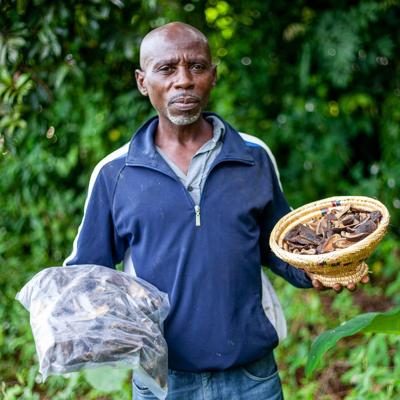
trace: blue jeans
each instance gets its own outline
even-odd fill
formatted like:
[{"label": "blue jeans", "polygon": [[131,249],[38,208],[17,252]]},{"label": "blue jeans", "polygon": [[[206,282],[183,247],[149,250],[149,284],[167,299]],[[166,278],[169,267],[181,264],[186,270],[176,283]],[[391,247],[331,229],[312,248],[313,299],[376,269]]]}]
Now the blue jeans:
[{"label": "blue jeans", "polygon": [[[244,366],[223,371],[196,373],[184,372],[169,370],[168,381],[168,393],[167,400],[283,400],[281,384],[275,361],[272,353],[258,361],[248,364]],[[143,387],[139,379],[134,377],[133,388],[133,400],[154,400],[158,399],[144,386]]]}]

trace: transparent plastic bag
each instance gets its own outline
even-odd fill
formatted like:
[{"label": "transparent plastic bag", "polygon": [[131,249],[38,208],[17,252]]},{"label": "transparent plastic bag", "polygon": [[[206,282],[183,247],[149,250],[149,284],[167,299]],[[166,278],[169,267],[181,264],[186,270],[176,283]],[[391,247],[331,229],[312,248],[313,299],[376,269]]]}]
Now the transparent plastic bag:
[{"label": "transparent plastic bag", "polygon": [[163,335],[163,323],[169,311],[169,304],[167,295],[142,279],[109,268],[95,265],[74,265],[72,266],[47,268],[35,275],[21,290],[16,297],[30,313],[30,321],[39,360],[39,370],[45,380],[48,375],[68,373],[82,369],[110,365],[132,368],[141,379],[158,398],[166,398],[168,369],[167,360],[167,345]]}]

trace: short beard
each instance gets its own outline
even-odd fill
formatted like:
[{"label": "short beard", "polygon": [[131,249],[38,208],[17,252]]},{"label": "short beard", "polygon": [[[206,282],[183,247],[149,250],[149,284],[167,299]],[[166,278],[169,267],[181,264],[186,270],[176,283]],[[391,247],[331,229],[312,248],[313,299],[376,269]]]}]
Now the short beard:
[{"label": "short beard", "polygon": [[199,119],[201,115],[201,111],[198,111],[196,114],[192,115],[180,115],[176,116],[172,115],[168,110],[167,112],[167,116],[170,121],[175,125],[182,126],[193,124],[195,122]]}]

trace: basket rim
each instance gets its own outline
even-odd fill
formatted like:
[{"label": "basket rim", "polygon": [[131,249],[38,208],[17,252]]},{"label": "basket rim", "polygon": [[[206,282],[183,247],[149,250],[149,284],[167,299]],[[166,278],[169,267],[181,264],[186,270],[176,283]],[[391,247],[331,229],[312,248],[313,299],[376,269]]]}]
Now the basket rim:
[{"label": "basket rim", "polygon": [[[363,196],[333,196],[306,204],[293,210],[284,216],[277,222],[272,231],[270,236],[269,243],[271,249],[278,257],[283,258],[288,262],[297,262],[315,264],[331,264],[339,260],[344,257],[352,255],[353,260],[362,260],[366,258],[363,250],[367,247],[368,243],[377,244],[385,233],[390,219],[389,213],[385,205],[378,200],[374,198]],[[279,246],[278,241],[282,234],[282,230],[290,224],[294,224],[299,217],[308,211],[313,212],[327,208],[335,208],[347,205],[350,203],[357,203],[353,206],[362,208],[362,203],[371,206],[382,212],[382,218],[376,230],[366,237],[344,249],[341,249],[326,253],[310,255],[297,253],[292,253]]]}]

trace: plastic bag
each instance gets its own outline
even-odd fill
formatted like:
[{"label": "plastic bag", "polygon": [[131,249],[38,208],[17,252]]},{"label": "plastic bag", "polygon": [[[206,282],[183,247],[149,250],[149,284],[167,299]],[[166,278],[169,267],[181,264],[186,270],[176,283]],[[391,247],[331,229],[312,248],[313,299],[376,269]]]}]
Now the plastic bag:
[{"label": "plastic bag", "polygon": [[167,360],[167,345],[163,335],[162,327],[169,310],[168,297],[146,281],[109,268],[95,265],[74,265],[72,266],[47,268],[35,275],[21,290],[16,297],[30,313],[30,321],[39,360],[39,370],[45,380],[48,375],[66,373],[99,366],[112,365],[131,368],[158,398],[166,398],[168,369]]}]

